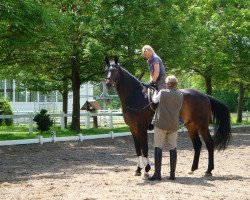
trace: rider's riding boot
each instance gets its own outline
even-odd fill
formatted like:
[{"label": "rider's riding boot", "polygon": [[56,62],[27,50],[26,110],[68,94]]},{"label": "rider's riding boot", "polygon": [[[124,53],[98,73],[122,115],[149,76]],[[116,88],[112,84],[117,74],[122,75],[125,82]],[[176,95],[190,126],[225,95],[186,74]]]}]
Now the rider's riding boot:
[{"label": "rider's riding boot", "polygon": [[176,148],[171,150],[170,151],[170,178],[168,179],[173,180],[175,179],[175,174],[177,159],[177,152]]},{"label": "rider's riding boot", "polygon": [[155,171],[153,176],[148,178],[148,180],[152,181],[157,180],[161,180],[161,173],[162,157],[162,149],[161,149],[157,147],[155,147],[154,157],[155,159]]}]

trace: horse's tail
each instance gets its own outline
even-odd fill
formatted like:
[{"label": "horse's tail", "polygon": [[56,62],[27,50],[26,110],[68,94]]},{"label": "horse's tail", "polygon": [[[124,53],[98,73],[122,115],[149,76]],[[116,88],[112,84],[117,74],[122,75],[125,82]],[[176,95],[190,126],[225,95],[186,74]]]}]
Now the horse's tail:
[{"label": "horse's tail", "polygon": [[227,106],[222,103],[209,95],[207,95],[210,101],[212,113],[213,117],[212,116],[212,121],[214,125],[214,133],[213,137],[215,148],[219,150],[223,150],[226,149],[232,137],[231,130],[231,122],[229,108],[228,110]]}]

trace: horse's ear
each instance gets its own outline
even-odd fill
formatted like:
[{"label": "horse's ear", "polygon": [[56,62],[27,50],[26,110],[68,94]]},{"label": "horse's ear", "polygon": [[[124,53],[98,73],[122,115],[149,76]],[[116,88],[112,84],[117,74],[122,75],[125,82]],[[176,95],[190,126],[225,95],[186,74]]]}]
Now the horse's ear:
[{"label": "horse's ear", "polygon": [[105,61],[108,67],[110,66],[110,62],[108,58],[106,57],[105,56]]},{"label": "horse's ear", "polygon": [[118,65],[118,56],[115,56],[114,59],[116,65]]}]

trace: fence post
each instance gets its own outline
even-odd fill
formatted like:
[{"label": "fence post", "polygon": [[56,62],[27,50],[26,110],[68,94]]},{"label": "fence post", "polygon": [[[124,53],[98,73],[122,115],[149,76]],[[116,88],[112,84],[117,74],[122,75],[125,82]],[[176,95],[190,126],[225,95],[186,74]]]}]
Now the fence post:
[{"label": "fence post", "polygon": [[33,132],[33,113],[29,113],[29,134],[32,134]]},{"label": "fence post", "polygon": [[[19,117],[17,117],[17,118],[16,122],[18,126],[19,124]],[[16,113],[17,115],[17,116],[19,115],[18,108]],[[13,119],[13,121],[14,121],[14,120]]]},{"label": "fence post", "polygon": [[83,140],[83,136],[80,132],[79,135],[79,139],[81,143]]},{"label": "fence post", "polygon": [[39,140],[40,144],[43,144],[43,136],[39,136]]},{"label": "fence post", "polygon": [[87,112],[87,114],[86,119],[87,117],[86,122],[86,129],[90,129],[90,112]]},{"label": "fence post", "polygon": [[111,110],[110,114],[109,123],[109,128],[112,129],[113,127],[113,114]]},{"label": "fence post", "polygon": [[245,113],[244,111],[242,117],[243,127],[245,127],[245,124],[249,123],[248,122],[248,109]]},{"label": "fence post", "polygon": [[113,131],[110,131],[111,137],[111,139],[114,139],[114,135]]},{"label": "fence post", "polygon": [[60,120],[61,127],[61,129],[63,132],[65,127],[64,120],[64,113],[62,110]]}]

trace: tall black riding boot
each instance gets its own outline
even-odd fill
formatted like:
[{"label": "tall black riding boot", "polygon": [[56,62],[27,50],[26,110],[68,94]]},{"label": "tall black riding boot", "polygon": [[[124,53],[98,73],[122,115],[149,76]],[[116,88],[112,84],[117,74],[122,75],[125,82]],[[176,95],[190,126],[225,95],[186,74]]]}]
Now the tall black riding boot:
[{"label": "tall black riding boot", "polygon": [[168,179],[173,180],[175,179],[175,174],[177,159],[177,152],[176,148],[171,150],[170,151],[170,178]]},{"label": "tall black riding boot", "polygon": [[157,180],[161,180],[161,173],[162,157],[162,149],[161,149],[157,147],[155,147],[154,157],[155,159],[155,171],[153,176],[148,178],[148,180],[152,181]]}]

